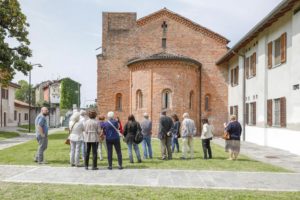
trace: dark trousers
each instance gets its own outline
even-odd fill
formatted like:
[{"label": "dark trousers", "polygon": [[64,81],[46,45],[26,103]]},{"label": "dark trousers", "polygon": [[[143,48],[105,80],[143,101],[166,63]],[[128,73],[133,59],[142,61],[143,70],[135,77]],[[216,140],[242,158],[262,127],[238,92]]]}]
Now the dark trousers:
[{"label": "dark trousers", "polygon": [[117,154],[118,161],[119,167],[122,167],[122,153],[121,151],[120,140],[118,139],[114,140],[106,140],[107,149],[108,161],[109,167],[112,167],[113,148],[113,145]]},{"label": "dark trousers", "polygon": [[89,166],[89,162],[90,152],[92,148],[93,160],[93,168],[96,168],[97,166],[97,155],[98,143],[96,142],[89,142],[85,143],[86,147],[85,160],[85,167],[88,167]]},{"label": "dark trousers", "polygon": [[202,139],[202,144],[204,156],[204,159],[207,159],[207,152],[210,159],[211,157],[212,159],[212,153],[211,149],[210,142],[211,139]]}]

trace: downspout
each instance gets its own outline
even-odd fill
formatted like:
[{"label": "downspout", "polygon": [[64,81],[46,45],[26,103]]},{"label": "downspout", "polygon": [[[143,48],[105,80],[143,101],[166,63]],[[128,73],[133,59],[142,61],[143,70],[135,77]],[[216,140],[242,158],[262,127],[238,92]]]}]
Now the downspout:
[{"label": "downspout", "polygon": [[0,88],[0,92],[1,96],[0,94],[1,107],[0,105],[1,110],[0,123],[2,128],[2,111],[3,113],[2,106],[2,94],[3,96],[2,91],[2,85]]},{"label": "downspout", "polygon": [[243,121],[242,128],[244,133],[242,137],[243,141],[245,141],[246,135],[246,128],[245,130],[246,124],[246,120],[245,122],[246,116],[246,77],[245,60],[245,54],[241,54],[237,52],[233,51],[233,53],[237,55],[242,57],[243,59],[243,86],[242,90],[243,100]]},{"label": "downspout", "polygon": [[199,117],[201,118],[199,118],[200,122],[199,121],[200,125],[200,133],[202,133],[202,124],[201,126],[202,122],[201,124],[202,114],[202,64],[199,68],[200,81],[199,90],[199,94],[200,92],[199,97],[200,95],[199,101],[200,113]]}]

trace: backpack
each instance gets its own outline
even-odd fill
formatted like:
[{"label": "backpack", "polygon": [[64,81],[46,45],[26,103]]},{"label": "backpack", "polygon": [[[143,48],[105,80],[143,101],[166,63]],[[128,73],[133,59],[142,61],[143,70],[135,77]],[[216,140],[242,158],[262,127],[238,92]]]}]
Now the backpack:
[{"label": "backpack", "polygon": [[134,139],[134,143],[137,144],[141,143],[143,140],[143,136],[141,131],[141,127],[140,127],[139,123],[137,123],[138,129],[137,127],[137,132]]}]

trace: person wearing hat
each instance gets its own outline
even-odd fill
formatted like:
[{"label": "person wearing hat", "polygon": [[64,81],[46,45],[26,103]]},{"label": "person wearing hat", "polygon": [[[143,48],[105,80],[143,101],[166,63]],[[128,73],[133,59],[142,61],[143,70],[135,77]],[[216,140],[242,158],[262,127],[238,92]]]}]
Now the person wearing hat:
[{"label": "person wearing hat", "polygon": [[159,121],[159,125],[158,138],[160,139],[161,143],[161,148],[162,160],[170,160],[172,159],[171,142],[172,138],[171,129],[173,127],[173,123],[172,119],[168,116],[167,117],[166,112],[168,111],[164,110],[161,112],[161,116]]},{"label": "person wearing hat", "polygon": [[143,137],[142,145],[143,151],[144,156],[143,157],[144,159],[148,159],[148,158],[152,159],[152,148],[151,144],[152,126],[152,122],[153,121],[149,120],[149,116],[148,113],[145,113],[143,114],[144,118],[140,125],[142,125],[141,126]]}]

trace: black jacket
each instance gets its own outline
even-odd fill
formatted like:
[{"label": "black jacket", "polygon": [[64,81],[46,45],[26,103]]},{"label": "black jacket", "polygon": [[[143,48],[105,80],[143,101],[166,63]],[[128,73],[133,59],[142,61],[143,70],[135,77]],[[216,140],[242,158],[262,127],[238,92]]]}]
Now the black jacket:
[{"label": "black jacket", "polygon": [[134,143],[134,139],[138,131],[142,132],[141,131],[141,127],[140,124],[136,121],[128,121],[125,126],[124,129],[125,142],[128,143]]},{"label": "black jacket", "polygon": [[173,126],[173,122],[171,118],[167,116],[162,115],[160,118],[159,123],[159,127],[158,138],[160,139],[164,139],[167,135],[167,134],[171,129]]}]

